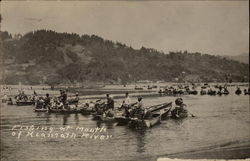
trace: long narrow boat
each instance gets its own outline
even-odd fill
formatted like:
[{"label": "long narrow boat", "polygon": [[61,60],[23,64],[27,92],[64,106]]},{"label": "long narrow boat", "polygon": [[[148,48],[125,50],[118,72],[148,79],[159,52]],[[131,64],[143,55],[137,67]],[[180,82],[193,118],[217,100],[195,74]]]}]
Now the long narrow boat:
[{"label": "long narrow boat", "polygon": [[81,109],[57,109],[49,108],[48,111],[50,113],[57,113],[66,114],[70,114],[81,113],[82,112]]},{"label": "long narrow boat", "polygon": [[172,107],[173,106],[170,106],[163,108],[153,111],[151,117],[146,118],[142,120],[137,118],[131,118],[131,121],[129,123],[129,127],[132,128],[141,129],[145,128],[149,128],[153,127],[153,126],[158,124],[161,123],[162,118],[167,116],[170,111]]},{"label": "long narrow boat", "polygon": [[82,114],[85,115],[89,115],[94,113],[96,111],[94,109],[90,108],[82,108],[81,111]]},{"label": "long narrow boat", "polygon": [[17,106],[22,106],[35,105],[35,102],[33,101],[16,101]]},{"label": "long narrow boat", "polygon": [[[152,106],[148,108],[148,111],[154,112],[162,110],[162,109],[167,110],[168,110],[169,107],[172,107],[172,102],[168,102],[170,103],[165,103]],[[131,120],[131,118],[130,117],[126,117],[121,115],[120,116],[116,116],[115,119],[118,123],[117,125],[124,125],[128,124]],[[167,113],[161,115],[162,119],[165,119],[167,117]]]},{"label": "long narrow boat", "polygon": [[36,108],[35,107],[34,112],[48,112],[48,109],[46,108]]}]

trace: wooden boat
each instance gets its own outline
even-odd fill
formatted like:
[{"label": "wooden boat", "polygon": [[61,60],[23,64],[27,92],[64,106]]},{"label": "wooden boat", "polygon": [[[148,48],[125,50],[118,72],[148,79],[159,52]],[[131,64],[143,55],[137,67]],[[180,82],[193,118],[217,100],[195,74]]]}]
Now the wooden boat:
[{"label": "wooden boat", "polygon": [[218,90],[217,95],[221,95],[219,96],[224,95],[228,95],[229,93],[230,92],[226,91],[221,92],[223,91],[219,91]]},{"label": "wooden boat", "polygon": [[116,122],[118,122],[117,126],[118,125],[119,126],[126,125],[130,122],[128,121],[131,121],[131,118],[130,117],[120,116],[116,116],[115,118]]},{"label": "wooden boat", "polygon": [[172,111],[171,112],[171,118],[176,119],[182,119],[188,117],[188,111],[182,112],[178,114],[177,113],[175,109]]},{"label": "wooden boat", "polygon": [[208,91],[207,94],[210,95],[216,95],[216,91]]},{"label": "wooden boat", "polygon": [[195,90],[191,91],[189,91],[188,94],[193,95],[197,95],[199,93]]},{"label": "wooden boat", "polygon": [[143,88],[138,86],[134,86],[136,87],[133,89],[138,90],[143,90]]},{"label": "wooden boat", "polygon": [[77,109],[69,109],[71,110],[63,109],[49,109],[48,112],[51,113],[57,113],[66,114],[70,114],[81,113],[81,110]]},{"label": "wooden boat", "polygon": [[[153,112],[159,111],[162,110],[167,110],[171,108],[172,106],[172,102],[168,102],[170,103],[165,103],[152,106],[148,108],[148,111]],[[121,125],[127,125],[131,120],[131,118],[130,117],[126,117],[121,115],[120,116],[116,116],[115,119],[118,123],[117,125],[123,126]],[[161,119],[165,119],[167,117],[167,113],[162,113],[161,117],[163,118]]]},{"label": "wooden boat", "polygon": [[163,118],[167,116],[170,111],[172,107],[172,102],[168,104],[169,105],[164,107],[164,106],[156,108],[150,111],[147,111],[151,114],[147,116],[146,117],[147,113],[145,114],[144,119],[132,118],[131,119],[129,122],[129,127],[132,128],[141,129],[146,128],[150,128],[154,126],[155,125],[159,124]]},{"label": "wooden boat", "polygon": [[22,106],[35,105],[35,102],[33,101],[16,101],[17,106]]},{"label": "wooden boat", "polygon": [[81,113],[85,115],[89,115],[94,113],[96,111],[93,109],[81,109]]},{"label": "wooden boat", "polygon": [[201,92],[200,90],[200,95],[206,95],[208,93],[206,91],[202,90]]},{"label": "wooden boat", "polygon": [[250,91],[244,90],[244,95],[250,95]]},{"label": "wooden boat", "polygon": [[66,114],[70,114],[81,113],[82,112],[81,109],[73,108],[68,107],[70,106],[64,106],[67,107],[62,109],[56,108],[48,108],[48,112],[51,113],[57,113]]},{"label": "wooden boat", "polygon": [[48,109],[46,108],[36,108],[35,107],[34,112],[48,112]]}]

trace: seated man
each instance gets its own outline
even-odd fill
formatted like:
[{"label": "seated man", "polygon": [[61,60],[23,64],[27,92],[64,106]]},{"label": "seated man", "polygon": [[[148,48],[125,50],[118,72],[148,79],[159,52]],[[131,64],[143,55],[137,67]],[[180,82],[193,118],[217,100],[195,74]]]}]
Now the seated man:
[{"label": "seated man", "polygon": [[183,103],[183,99],[181,98],[177,98],[175,101],[176,106],[174,110],[172,111],[172,115],[176,115],[174,116],[179,117],[180,114],[187,114],[188,112],[186,108],[184,107],[187,107],[186,104]]},{"label": "seated man", "polygon": [[47,93],[45,98],[44,101],[44,108],[46,108],[51,105],[50,102],[51,102],[51,98],[50,98],[48,93]]}]

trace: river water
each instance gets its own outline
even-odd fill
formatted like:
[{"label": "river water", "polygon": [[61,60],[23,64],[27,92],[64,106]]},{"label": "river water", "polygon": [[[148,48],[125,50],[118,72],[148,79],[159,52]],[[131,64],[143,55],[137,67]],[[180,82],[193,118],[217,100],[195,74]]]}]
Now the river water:
[{"label": "river water", "polygon": [[[88,159],[97,160],[109,159],[116,160],[135,160],[153,158],[158,156],[197,150],[200,149],[208,149],[238,143],[249,141],[250,122],[249,103],[249,95],[244,95],[236,96],[233,91],[236,88],[231,88],[229,96],[207,96],[193,95],[183,96],[184,101],[188,106],[189,111],[196,116],[177,121],[177,120],[168,119],[152,128],[142,131],[129,129],[127,126],[117,126],[116,123],[99,123],[93,120],[91,116],[86,116],[79,114],[62,115],[58,114],[38,113],[33,112],[33,106],[9,106],[1,103],[1,160],[53,160],[69,160],[73,159],[78,160]],[[75,128],[82,127],[91,129],[97,127],[107,129],[101,134],[111,137],[103,140],[99,138],[96,139],[78,136],[74,138],[64,138],[60,137],[56,138],[48,137],[26,137],[25,129],[21,130],[17,128],[12,130],[14,125],[25,125],[29,126],[33,125],[36,127],[52,127],[55,131],[60,129],[60,127],[71,127],[70,132],[74,132]],[[144,98],[144,104],[148,106],[166,102],[174,101],[177,97],[152,97]],[[20,130],[22,133],[19,139],[17,134]],[[136,102],[136,97],[131,99]],[[122,102],[119,98],[116,102]]]}]

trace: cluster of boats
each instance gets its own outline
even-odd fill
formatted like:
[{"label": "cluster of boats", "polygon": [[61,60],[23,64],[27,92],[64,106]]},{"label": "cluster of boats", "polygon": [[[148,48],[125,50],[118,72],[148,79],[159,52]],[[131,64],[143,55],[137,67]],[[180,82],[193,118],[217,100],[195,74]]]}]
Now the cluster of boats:
[{"label": "cluster of boats", "polygon": [[[168,87],[168,86],[162,89],[160,89],[158,93],[161,94],[169,96],[190,95],[197,95],[199,92],[201,96],[202,95],[208,95],[212,96],[219,95],[219,96],[224,95],[228,95],[229,93],[227,86],[221,86],[215,85],[214,88],[216,89],[212,89],[208,84],[204,84],[201,88],[200,92],[197,91],[195,86],[193,86],[190,90],[190,87],[188,86],[175,86],[177,87],[172,86]],[[242,94],[242,92],[240,88],[238,86],[234,94],[238,95]],[[249,95],[250,94],[250,90],[249,87],[247,91],[247,89],[244,89],[244,93],[245,95]],[[219,90],[216,90],[217,89]]]},{"label": "cluster of boats", "polygon": [[[113,111],[107,110],[105,110],[106,106],[105,102],[100,101],[102,100],[96,100],[98,101],[87,103],[68,105],[57,105],[53,106],[41,107],[36,106],[34,110],[36,112],[41,112],[56,113],[65,114],[80,113],[84,115],[91,115],[93,116],[93,120],[95,120],[103,122],[117,122],[117,125],[127,125],[132,128],[149,128],[159,123],[163,120],[167,118],[168,116],[171,117],[172,102],[164,103],[156,105],[146,108],[145,115],[144,113],[143,118],[139,118],[135,115],[131,115],[130,117],[125,116],[124,112],[124,107],[122,106]],[[136,110],[136,107],[133,109]]]}]

